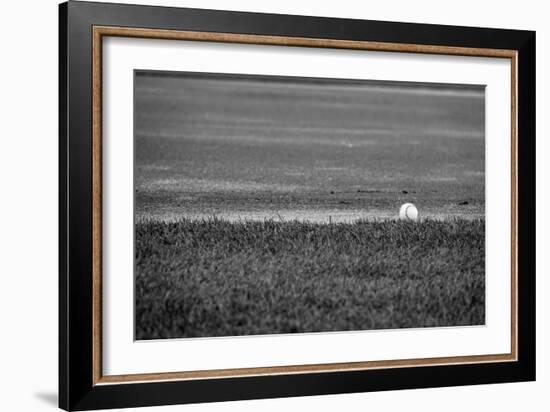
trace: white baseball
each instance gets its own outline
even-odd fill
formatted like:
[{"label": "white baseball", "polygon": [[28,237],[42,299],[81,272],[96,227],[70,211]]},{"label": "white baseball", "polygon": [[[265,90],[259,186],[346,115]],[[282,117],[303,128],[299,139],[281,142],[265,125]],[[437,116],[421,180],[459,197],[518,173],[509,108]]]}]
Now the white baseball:
[{"label": "white baseball", "polygon": [[418,218],[418,211],[416,207],[411,203],[405,203],[400,207],[399,214],[399,218],[402,220],[411,220],[416,221]]}]

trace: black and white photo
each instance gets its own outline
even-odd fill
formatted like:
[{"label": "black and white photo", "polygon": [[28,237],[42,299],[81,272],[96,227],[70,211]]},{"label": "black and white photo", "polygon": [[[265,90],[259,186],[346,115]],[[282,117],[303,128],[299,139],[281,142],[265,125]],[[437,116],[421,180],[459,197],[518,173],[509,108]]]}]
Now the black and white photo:
[{"label": "black and white photo", "polygon": [[485,85],[400,82],[392,81],[134,70],[135,337],[139,340],[437,327],[485,325]]},{"label": "black and white photo", "polygon": [[536,227],[535,208],[536,52],[534,31],[501,28],[476,14],[472,26],[455,25],[444,16],[419,23],[373,20],[268,13],[72,1],[59,6],[59,172],[58,337],[59,406],[66,410],[89,410],[339,394],[425,388],[432,398],[440,387],[534,381],[536,377]]}]

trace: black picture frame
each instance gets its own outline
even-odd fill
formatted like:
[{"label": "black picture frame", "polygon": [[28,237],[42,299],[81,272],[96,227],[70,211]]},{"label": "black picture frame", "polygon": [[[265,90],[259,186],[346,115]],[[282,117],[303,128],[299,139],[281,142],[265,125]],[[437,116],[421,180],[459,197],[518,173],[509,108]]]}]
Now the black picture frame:
[{"label": "black picture frame", "polygon": [[[535,380],[535,80],[535,32],[526,31],[281,15],[69,1],[59,6],[59,404],[64,410],[83,410],[314,395],[526,381]],[[517,225],[518,262],[517,295],[517,361],[476,363],[328,372],[316,372],[208,379],[178,380],[97,385],[94,381],[93,321],[94,317],[92,264],[93,258],[92,93],[93,26],[102,26],[226,33],[421,45],[510,50],[517,51]]]}]

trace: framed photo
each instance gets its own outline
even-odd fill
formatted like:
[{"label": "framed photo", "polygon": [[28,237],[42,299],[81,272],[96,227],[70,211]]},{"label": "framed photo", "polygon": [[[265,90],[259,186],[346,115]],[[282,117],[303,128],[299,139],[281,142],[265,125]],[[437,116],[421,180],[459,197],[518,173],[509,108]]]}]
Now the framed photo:
[{"label": "framed photo", "polygon": [[524,31],[96,3],[72,2],[60,4],[60,249],[60,378],[60,408],[78,410],[524,381],[535,380],[535,32]]}]

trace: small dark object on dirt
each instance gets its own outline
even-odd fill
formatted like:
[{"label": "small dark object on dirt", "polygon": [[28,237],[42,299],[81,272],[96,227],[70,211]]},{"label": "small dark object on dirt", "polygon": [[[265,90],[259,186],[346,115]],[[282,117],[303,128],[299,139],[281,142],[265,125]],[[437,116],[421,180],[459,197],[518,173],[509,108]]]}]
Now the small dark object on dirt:
[{"label": "small dark object on dirt", "polygon": [[404,190],[402,190],[402,194],[408,194],[408,191]]},{"label": "small dark object on dirt", "polygon": [[334,191],[330,191],[330,194],[334,194],[335,192]]},{"label": "small dark object on dirt", "polygon": [[463,202],[459,202],[458,205],[467,205],[470,203],[467,201],[461,201]]}]

